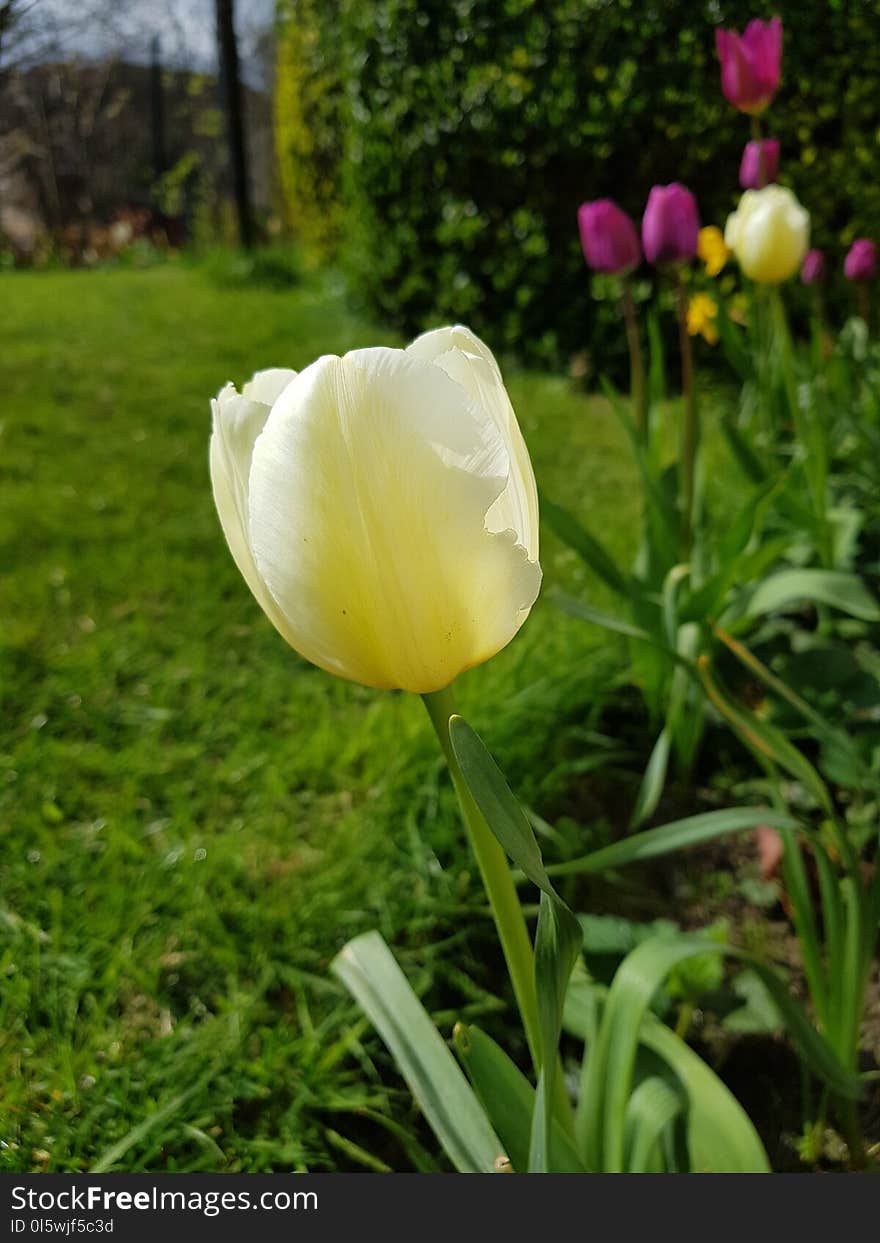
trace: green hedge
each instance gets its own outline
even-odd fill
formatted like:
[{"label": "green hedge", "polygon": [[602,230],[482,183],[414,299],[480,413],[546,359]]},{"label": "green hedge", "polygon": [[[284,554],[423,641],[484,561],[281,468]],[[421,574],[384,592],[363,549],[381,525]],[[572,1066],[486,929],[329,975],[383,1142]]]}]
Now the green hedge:
[{"label": "green hedge", "polygon": [[704,222],[722,223],[738,192],[737,169],[749,122],[728,106],[721,93],[713,30],[719,22],[741,28],[750,17],[781,13],[786,24],[783,87],[769,117],[769,130],[782,140],[784,175],[813,213],[816,242],[838,252],[857,232],[880,233],[880,149],[876,95],[880,73],[880,7],[875,0],[785,0],[774,5],[593,0],[341,0],[340,6],[306,6],[317,15],[341,124],[344,259],[356,288],[372,309],[409,332],[443,319],[462,318],[499,348],[514,350],[529,360],[559,362],[588,345],[599,360],[619,343],[619,329],[591,303],[574,218],[581,200],[610,194],[637,217],[652,183],[682,180],[697,193]]},{"label": "green hedge", "polygon": [[339,184],[343,152],[343,85],[337,45],[338,24],[328,19],[332,11],[338,15],[339,5],[330,0],[279,0],[277,8],[276,69],[274,95],[274,134],[284,222],[290,232],[294,233],[306,249],[320,259],[335,251],[343,212]]}]

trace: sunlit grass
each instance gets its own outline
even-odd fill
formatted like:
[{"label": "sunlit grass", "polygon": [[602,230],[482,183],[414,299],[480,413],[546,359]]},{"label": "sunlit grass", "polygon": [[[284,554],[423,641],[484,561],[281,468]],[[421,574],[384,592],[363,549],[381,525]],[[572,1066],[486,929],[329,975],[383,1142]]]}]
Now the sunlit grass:
[{"label": "sunlit grass", "polygon": [[[501,979],[469,910],[483,906],[419,702],[338,682],[298,661],[264,620],[226,552],[211,501],[207,467],[208,398],[225,382],[267,365],[303,366],[319,354],[394,339],[350,314],[330,277],[288,291],[219,287],[198,271],[166,265],[142,272],[5,274],[0,522],[3,569],[0,914],[0,1168],[58,1170],[92,1168],[245,1170],[351,1168],[359,1142],[397,1168],[411,1168],[412,1155],[363,1111],[371,1107],[416,1126],[407,1095],[351,1004],[327,978],[327,962],[346,939],[373,925],[380,928],[434,1008],[482,1013],[499,1007],[484,981]],[[553,798],[580,757],[578,712],[599,690],[613,660],[592,633],[541,601],[518,641],[490,665],[463,678],[462,699],[522,793],[539,807]],[[514,374],[511,389],[542,485],[560,501],[574,505],[619,555],[630,557],[636,542],[637,499],[625,441],[605,403],[577,395],[563,378]],[[588,579],[571,554],[548,537],[543,558],[546,580],[581,591]]]}]

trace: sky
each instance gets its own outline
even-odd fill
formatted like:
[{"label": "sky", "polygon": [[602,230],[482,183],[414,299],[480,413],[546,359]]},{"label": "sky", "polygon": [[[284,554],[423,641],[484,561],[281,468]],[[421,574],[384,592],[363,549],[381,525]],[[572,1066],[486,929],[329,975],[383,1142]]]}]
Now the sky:
[{"label": "sky", "polygon": [[[45,48],[50,47],[52,60],[77,55],[96,58],[122,54],[128,61],[143,62],[149,60],[151,40],[157,33],[160,37],[163,62],[171,66],[210,71],[216,67],[216,43],[213,0],[32,0],[26,15],[28,37],[22,48],[37,60],[46,58]],[[256,87],[259,72],[253,53],[257,37],[271,25],[275,0],[236,0],[236,18],[243,78]]]}]

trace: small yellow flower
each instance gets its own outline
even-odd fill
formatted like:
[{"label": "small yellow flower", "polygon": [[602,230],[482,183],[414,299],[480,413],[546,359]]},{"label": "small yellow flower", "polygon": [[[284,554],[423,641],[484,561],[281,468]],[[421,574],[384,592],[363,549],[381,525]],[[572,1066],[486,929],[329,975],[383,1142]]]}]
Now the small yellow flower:
[{"label": "small yellow flower", "polygon": [[692,336],[701,335],[709,345],[717,344],[719,334],[715,322],[718,312],[717,304],[707,295],[703,293],[696,293],[689,301],[687,311],[687,325],[688,333]]},{"label": "small yellow flower", "polygon": [[698,241],[698,255],[705,265],[706,274],[711,277],[717,276],[721,272],[730,256],[731,252],[726,244],[721,230],[715,226],[707,226],[699,230]]}]

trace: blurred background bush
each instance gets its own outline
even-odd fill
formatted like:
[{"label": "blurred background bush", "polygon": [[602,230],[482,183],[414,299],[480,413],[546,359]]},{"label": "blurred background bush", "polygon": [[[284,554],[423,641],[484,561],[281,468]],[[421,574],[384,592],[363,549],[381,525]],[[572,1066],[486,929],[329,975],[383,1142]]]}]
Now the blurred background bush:
[{"label": "blurred background bush", "polygon": [[781,14],[785,24],[785,84],[768,122],[782,143],[782,175],[812,212],[816,243],[835,252],[874,226],[880,214],[880,148],[876,92],[880,71],[880,11],[876,4],[828,0],[633,3],[627,0],[378,0],[279,0],[280,36],[276,89],[277,145],[286,218],[304,239],[341,254],[354,286],[370,309],[411,333],[439,319],[459,318],[527,360],[560,363],[577,350],[619,350],[620,334],[614,316],[592,305],[574,223],[580,201],[609,194],[638,217],[651,184],[680,179],[696,193],[704,223],[723,223],[738,191],[737,171],[747,126],[721,95],[712,28],[720,23],[740,29],[755,15]]}]

